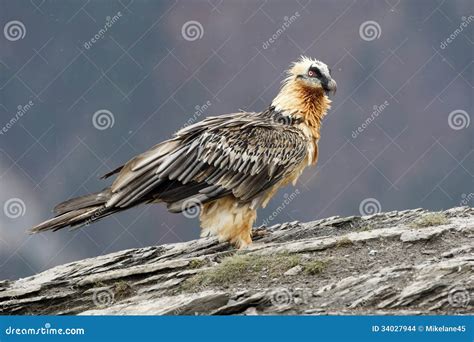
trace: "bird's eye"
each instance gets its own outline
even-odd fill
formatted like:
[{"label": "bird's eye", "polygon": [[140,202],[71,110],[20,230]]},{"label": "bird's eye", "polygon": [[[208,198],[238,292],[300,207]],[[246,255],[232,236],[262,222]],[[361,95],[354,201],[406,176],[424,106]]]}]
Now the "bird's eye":
[{"label": "bird's eye", "polygon": [[319,78],[321,77],[321,73],[319,69],[317,67],[313,66],[309,68],[308,72],[308,76],[310,77],[314,77]]}]

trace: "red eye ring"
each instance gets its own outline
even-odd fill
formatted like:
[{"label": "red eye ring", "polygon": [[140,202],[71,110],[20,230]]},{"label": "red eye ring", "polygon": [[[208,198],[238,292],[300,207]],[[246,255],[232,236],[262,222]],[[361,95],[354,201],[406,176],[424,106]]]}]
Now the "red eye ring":
[{"label": "red eye ring", "polygon": [[309,71],[308,72],[308,76],[313,77],[315,76],[315,72],[311,70]]}]

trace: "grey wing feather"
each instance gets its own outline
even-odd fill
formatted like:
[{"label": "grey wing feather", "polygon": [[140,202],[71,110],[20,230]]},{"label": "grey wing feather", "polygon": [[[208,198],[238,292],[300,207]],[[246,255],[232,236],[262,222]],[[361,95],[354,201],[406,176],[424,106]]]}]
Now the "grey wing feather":
[{"label": "grey wing feather", "polygon": [[215,117],[211,117],[178,131],[173,139],[161,143],[126,164],[112,186],[112,197],[106,205],[124,207],[143,202],[159,200],[166,202],[171,211],[180,211],[179,205],[190,198],[204,202],[211,201],[231,193],[241,202],[250,201],[291,173],[306,158],[308,140],[298,128],[279,123],[254,113],[238,113]]}]

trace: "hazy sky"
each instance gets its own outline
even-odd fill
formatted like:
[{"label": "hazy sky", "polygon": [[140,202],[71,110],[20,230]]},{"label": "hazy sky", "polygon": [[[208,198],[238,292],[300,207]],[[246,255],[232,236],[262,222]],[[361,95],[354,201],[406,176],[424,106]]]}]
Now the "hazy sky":
[{"label": "hazy sky", "polygon": [[[85,1],[12,1],[0,0],[0,143],[0,279],[23,277],[62,263],[124,249],[193,239],[199,235],[199,220],[169,213],[160,205],[140,207],[103,220],[85,229],[29,236],[26,229],[51,216],[51,208],[61,200],[101,189],[110,183],[97,180],[99,176],[170,136],[183,125],[207,116],[242,110],[260,111],[266,107],[278,91],[284,70],[302,54],[317,58],[331,66],[338,88],[331,110],[324,121],[318,166],[305,172],[296,186],[281,190],[265,210],[259,211],[257,222],[307,221],[334,215],[348,215],[422,207],[434,210],[473,203],[474,156],[473,151],[473,67],[474,17],[472,1],[304,1]],[[278,216],[273,214],[279,206],[286,206]]]}]

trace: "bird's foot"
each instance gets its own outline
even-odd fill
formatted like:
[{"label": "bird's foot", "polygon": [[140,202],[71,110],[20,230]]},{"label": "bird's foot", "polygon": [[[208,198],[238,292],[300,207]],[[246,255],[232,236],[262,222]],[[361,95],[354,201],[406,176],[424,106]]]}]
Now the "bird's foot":
[{"label": "bird's foot", "polygon": [[270,233],[270,231],[264,226],[263,226],[253,229],[252,234],[253,239],[256,240],[257,240],[269,235]]}]

